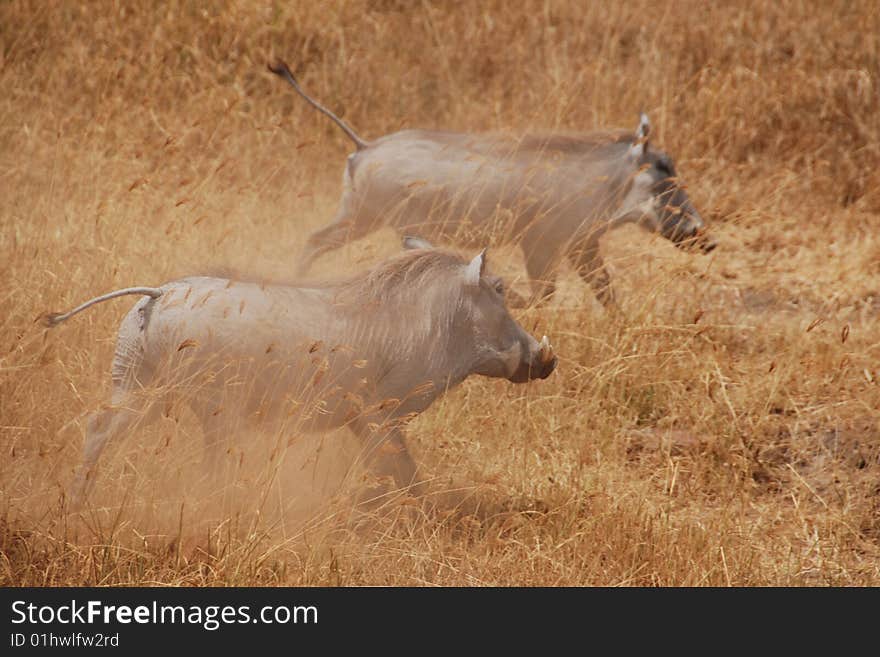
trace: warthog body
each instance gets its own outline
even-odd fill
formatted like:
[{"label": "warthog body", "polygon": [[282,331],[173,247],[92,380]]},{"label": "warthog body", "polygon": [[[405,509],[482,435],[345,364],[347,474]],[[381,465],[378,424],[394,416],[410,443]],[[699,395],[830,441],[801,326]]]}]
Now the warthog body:
[{"label": "warthog body", "polygon": [[553,293],[557,267],[566,258],[593,288],[599,300],[608,305],[614,300],[609,278],[599,251],[599,239],[610,229],[626,223],[636,223],[657,232],[680,246],[696,244],[708,252],[715,245],[703,235],[703,221],[691,202],[668,154],[648,146],[649,122],[643,113],[636,133],[608,132],[579,135],[529,135],[519,138],[494,134],[475,134],[422,130],[405,130],[366,142],[338,117],[304,93],[284,63],[279,61],[269,69],[286,79],[312,105],[335,121],[355,143],[357,150],[348,159],[341,202],[333,222],[309,236],[300,265],[303,273],[319,255],[389,224],[400,233],[466,245],[476,243],[518,243],[522,249],[536,301]]},{"label": "warthog body", "polygon": [[[85,489],[104,445],[142,416],[148,422],[163,404],[157,402],[170,393],[185,400],[203,424],[208,458],[222,450],[211,448],[244,419],[264,429],[295,433],[349,426],[363,441],[367,458],[379,475],[392,475],[399,487],[413,485],[417,471],[400,434],[401,421],[426,409],[440,395],[474,373],[519,382],[548,377],[557,362],[547,341],[537,342],[512,319],[505,306],[500,281],[486,272],[483,252],[469,263],[446,251],[420,248],[400,255],[349,281],[305,287],[254,284],[218,278],[185,278],[154,288],[130,288],[96,298],[66,314],[46,316],[52,326],[98,302],[126,294],[145,294],[126,315],[120,326],[112,369],[112,404],[89,418],[82,463],[73,492],[77,500]],[[387,440],[392,448],[377,449]],[[159,389],[147,395],[144,388]]]}]

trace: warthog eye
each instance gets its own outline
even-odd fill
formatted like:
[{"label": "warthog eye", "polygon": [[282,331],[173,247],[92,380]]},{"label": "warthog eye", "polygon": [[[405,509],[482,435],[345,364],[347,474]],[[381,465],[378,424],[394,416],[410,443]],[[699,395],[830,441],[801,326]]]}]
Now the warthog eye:
[{"label": "warthog eye", "polygon": [[496,279],[493,284],[495,291],[500,295],[504,296],[504,282],[500,279]]},{"label": "warthog eye", "polygon": [[668,157],[665,156],[660,158],[656,161],[655,165],[658,171],[665,176],[670,177],[674,175],[674,170],[672,162]]}]

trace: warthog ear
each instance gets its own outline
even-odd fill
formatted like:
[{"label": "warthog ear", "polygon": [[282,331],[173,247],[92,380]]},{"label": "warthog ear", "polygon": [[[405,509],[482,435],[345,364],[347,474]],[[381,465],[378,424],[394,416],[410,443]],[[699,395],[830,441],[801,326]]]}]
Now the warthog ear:
[{"label": "warthog ear", "polygon": [[648,148],[648,139],[650,132],[650,122],[647,115],[643,112],[640,116],[639,124],[635,132],[635,139],[630,150],[630,156],[634,159],[640,159]]},{"label": "warthog ear", "polygon": [[419,237],[411,236],[405,236],[403,239],[403,245],[405,249],[432,249],[435,247],[426,240]]},{"label": "warthog ear", "polygon": [[486,254],[486,249],[483,249],[478,255],[474,257],[472,261],[467,265],[465,275],[465,282],[469,285],[479,285],[480,280],[485,270]]}]

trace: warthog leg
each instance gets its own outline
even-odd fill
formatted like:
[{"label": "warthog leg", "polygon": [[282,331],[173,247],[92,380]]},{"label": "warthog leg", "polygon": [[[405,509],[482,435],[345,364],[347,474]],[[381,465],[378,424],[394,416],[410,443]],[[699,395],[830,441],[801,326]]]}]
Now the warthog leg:
[{"label": "warthog leg", "polygon": [[83,448],[82,460],[70,490],[71,506],[72,510],[77,510],[83,503],[94,482],[96,465],[101,454],[108,442],[113,438],[128,429],[140,414],[129,408],[118,406],[113,406],[90,414],[87,424],[87,432]]},{"label": "warthog leg", "polygon": [[556,267],[558,263],[558,257],[553,249],[534,248],[524,252],[526,269],[529,276],[532,290],[532,296],[531,303],[540,304],[548,300],[555,293]]},{"label": "warthog leg", "polygon": [[408,489],[411,494],[420,494],[422,488],[415,463],[406,446],[403,434],[398,426],[368,428],[359,423],[353,428],[363,442],[363,461],[375,476],[380,478],[391,477],[398,489]]},{"label": "warthog leg", "polygon": [[603,306],[610,309],[616,307],[616,300],[610,277],[597,245],[583,248],[570,254],[571,263],[583,280],[589,284],[593,290],[596,297]]},{"label": "warthog leg", "polygon": [[347,242],[354,226],[353,221],[347,220],[340,222],[335,222],[311,234],[307,240],[300,257],[297,271],[300,276],[305,275],[311,268],[315,260],[323,254],[341,247]]},{"label": "warthog leg", "polygon": [[338,211],[332,222],[312,233],[308,238],[301,254],[298,269],[298,275],[302,276],[307,273],[316,259],[327,252],[337,249],[352,241],[367,235],[380,227],[377,223],[369,217],[361,216],[350,210],[349,194],[344,194]]}]

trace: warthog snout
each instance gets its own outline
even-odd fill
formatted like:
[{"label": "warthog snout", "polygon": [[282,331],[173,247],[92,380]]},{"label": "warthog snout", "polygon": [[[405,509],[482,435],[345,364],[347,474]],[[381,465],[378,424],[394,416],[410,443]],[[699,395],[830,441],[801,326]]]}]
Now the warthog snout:
[{"label": "warthog snout", "polygon": [[546,335],[544,335],[540,343],[532,339],[527,357],[522,360],[519,367],[509,379],[512,383],[521,383],[536,379],[546,379],[554,370],[558,361]]},{"label": "warthog snout", "polygon": [[689,234],[684,236],[679,240],[674,243],[683,249],[692,251],[698,249],[706,255],[716,248],[717,242],[702,228],[695,228]]},{"label": "warthog snout", "polygon": [[698,245],[702,252],[707,254],[714,250],[717,246],[717,242],[709,236],[702,235],[698,237]]},{"label": "warthog snout", "polygon": [[673,216],[667,219],[667,230],[670,238],[676,246],[686,250],[693,250],[698,249],[704,253],[709,253],[716,248],[717,243],[707,232],[701,216],[692,205],[688,202],[683,209],[679,210],[680,217]]}]

